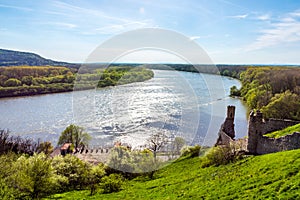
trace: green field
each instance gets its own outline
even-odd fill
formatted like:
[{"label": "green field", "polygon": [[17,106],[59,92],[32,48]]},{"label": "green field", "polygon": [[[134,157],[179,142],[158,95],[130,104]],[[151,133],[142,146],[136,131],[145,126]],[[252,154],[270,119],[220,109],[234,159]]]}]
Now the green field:
[{"label": "green field", "polygon": [[106,194],[97,194],[93,196],[89,196],[89,191],[76,191],[54,195],[49,199],[297,199],[300,195],[300,150],[294,150],[259,156],[250,156],[247,158],[231,164],[214,167],[201,168],[201,160],[199,157],[193,158],[182,158],[162,169],[155,174],[155,178],[151,180],[139,177],[131,181],[127,181],[122,191],[116,193]]}]

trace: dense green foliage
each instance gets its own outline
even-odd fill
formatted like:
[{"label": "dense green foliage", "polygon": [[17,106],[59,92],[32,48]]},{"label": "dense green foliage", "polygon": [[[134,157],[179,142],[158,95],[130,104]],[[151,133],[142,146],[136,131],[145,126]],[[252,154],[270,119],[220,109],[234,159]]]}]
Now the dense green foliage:
[{"label": "dense green foliage", "polygon": [[110,66],[107,68],[97,68],[95,69],[87,67],[85,68],[81,68],[77,75],[75,83],[75,89],[88,88],[93,88],[97,87],[100,88],[109,86],[113,86],[126,84],[136,82],[141,82],[153,78],[154,74],[151,70],[142,67],[120,66]]},{"label": "dense green foliage", "polygon": [[80,70],[78,74],[75,74],[76,70],[64,67],[42,66],[20,66],[12,67],[0,67],[0,97],[4,97],[19,96],[41,94],[63,92],[71,91],[75,88],[76,90],[87,89],[125,84],[144,81],[152,78],[154,75],[152,71],[148,69],[138,67],[122,66],[112,66],[105,69],[90,69],[88,70],[84,69]]},{"label": "dense green foliage", "polygon": [[23,154],[32,155],[35,153],[39,153],[43,152],[47,155],[51,153],[52,152],[53,148],[50,142],[39,142],[41,141],[36,142],[31,139],[21,138],[20,136],[16,136],[10,135],[10,131],[2,129],[4,130],[0,130],[0,155],[10,153]]},{"label": "dense green foliage", "polygon": [[135,151],[137,150],[132,151],[129,149],[125,147],[114,147],[112,150],[107,163],[111,171],[111,172],[120,173],[125,177],[131,179],[142,174],[147,175],[151,178],[153,176],[153,172],[157,170],[160,166],[161,163],[159,159],[156,159],[151,151],[146,149],[142,151]]},{"label": "dense green foliage", "polygon": [[104,193],[119,191],[125,179],[120,175],[108,174],[106,172],[107,168],[103,164],[93,165],[83,161],[72,155],[66,155],[65,157],[57,156],[53,158],[47,156],[43,153],[39,154],[35,154],[31,156],[12,154],[5,154],[0,156],[0,199],[38,199],[55,193],[76,190],[89,190],[91,194],[95,194],[95,192]]},{"label": "dense green foliage", "polygon": [[291,126],[286,128],[282,130],[277,131],[270,133],[266,134],[265,136],[274,138],[278,138],[289,134],[293,134],[295,132],[300,132],[300,124],[296,124],[298,125]]},{"label": "dense green foliage", "polygon": [[58,145],[61,145],[65,143],[71,143],[73,144],[75,149],[81,148],[87,146],[89,141],[91,138],[89,134],[85,132],[83,128],[79,126],[72,124],[71,124],[62,132],[60,137],[59,138]]},{"label": "dense green foliage", "polygon": [[201,161],[200,157],[190,158],[182,158],[162,169],[155,174],[156,179],[152,180],[147,180],[143,178],[139,178],[129,181],[120,192],[108,194],[97,194],[94,196],[88,196],[90,191],[76,191],[55,195],[54,198],[73,199],[294,199],[300,196],[300,175],[299,171],[300,165],[300,150],[294,150],[259,156],[252,156],[242,160],[226,165],[214,166],[203,168],[200,167]]},{"label": "dense green foliage", "polygon": [[246,102],[250,109],[260,109],[263,113],[266,118],[286,118],[291,119],[300,120],[300,68],[276,67],[262,67],[252,68],[252,67],[241,73],[240,78],[242,82],[242,87],[240,91],[236,91],[236,88],[232,88],[232,94],[239,92]]},{"label": "dense green foliage", "polygon": [[73,88],[73,83],[75,79],[74,71],[68,68],[64,67],[37,66],[36,66],[20,66],[16,67],[0,67],[0,97],[20,96],[27,95],[42,94],[60,92],[71,91]]},{"label": "dense green foliage", "polygon": [[193,157],[191,158],[195,157],[202,156],[205,152],[207,149],[207,148],[199,146],[200,145],[197,145],[193,146],[186,146],[181,149],[181,155],[185,157]]}]

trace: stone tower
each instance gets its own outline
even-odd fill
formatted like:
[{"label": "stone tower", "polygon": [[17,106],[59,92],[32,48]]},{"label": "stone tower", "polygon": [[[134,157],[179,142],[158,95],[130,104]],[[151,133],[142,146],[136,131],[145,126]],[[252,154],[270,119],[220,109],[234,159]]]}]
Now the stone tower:
[{"label": "stone tower", "polygon": [[219,136],[215,145],[215,146],[222,145],[229,145],[230,143],[230,142],[234,141],[235,135],[234,124],[235,110],[235,106],[228,106],[227,109],[227,116],[219,131]]},{"label": "stone tower", "polygon": [[231,106],[231,105],[227,107],[227,116],[223,125],[223,131],[229,136],[233,139],[235,138],[234,122],[235,114],[235,106]]},{"label": "stone tower", "polygon": [[248,140],[247,149],[249,153],[253,154],[257,154],[257,145],[258,139],[262,136],[264,127],[264,124],[263,115],[258,109],[257,112],[251,111],[248,124]]}]

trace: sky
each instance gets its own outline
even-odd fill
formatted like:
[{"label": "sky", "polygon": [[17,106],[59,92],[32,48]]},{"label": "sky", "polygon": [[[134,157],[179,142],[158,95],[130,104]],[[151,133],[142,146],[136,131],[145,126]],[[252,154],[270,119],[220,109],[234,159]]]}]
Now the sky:
[{"label": "sky", "polygon": [[[33,52],[50,59],[71,62],[85,62],[89,55],[100,45],[119,34],[142,28],[157,28],[169,30],[182,34],[199,45],[208,55],[215,64],[300,64],[300,0],[158,0],[51,0],[0,0],[0,48]],[[136,52],[119,59],[125,62],[180,62],[181,59],[167,52],[147,51]]]}]

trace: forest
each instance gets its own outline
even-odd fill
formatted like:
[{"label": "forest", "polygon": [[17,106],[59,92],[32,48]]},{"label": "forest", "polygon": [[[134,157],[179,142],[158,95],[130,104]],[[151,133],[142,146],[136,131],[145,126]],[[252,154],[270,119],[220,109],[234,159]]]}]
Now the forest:
[{"label": "forest", "polygon": [[138,67],[122,66],[111,66],[106,69],[80,70],[79,72],[75,69],[65,67],[43,66],[13,66],[9,67],[0,67],[0,97],[5,97],[20,96],[42,94],[50,93],[65,92],[74,90],[74,84],[76,89],[86,89],[106,87],[143,81],[150,79],[154,76],[153,72],[148,69]]},{"label": "forest", "polygon": [[300,120],[300,68],[294,67],[250,67],[245,71],[240,74],[240,79],[242,83],[242,87],[239,91],[235,86],[231,88],[231,95],[236,96],[241,96],[247,104],[250,109],[260,109],[263,113],[266,118],[274,118],[287,119]]}]

